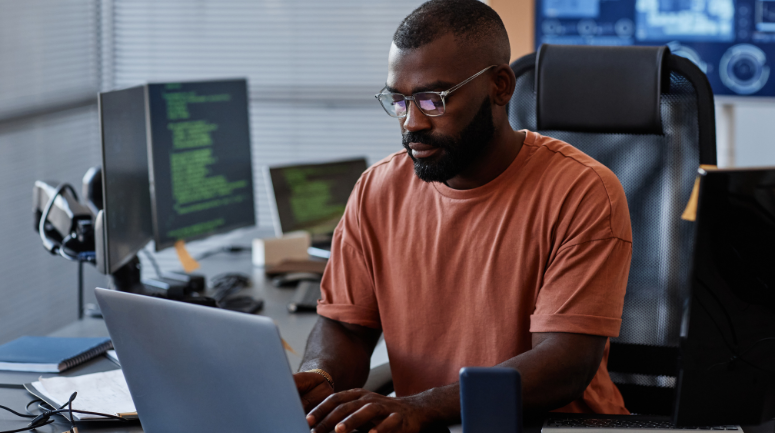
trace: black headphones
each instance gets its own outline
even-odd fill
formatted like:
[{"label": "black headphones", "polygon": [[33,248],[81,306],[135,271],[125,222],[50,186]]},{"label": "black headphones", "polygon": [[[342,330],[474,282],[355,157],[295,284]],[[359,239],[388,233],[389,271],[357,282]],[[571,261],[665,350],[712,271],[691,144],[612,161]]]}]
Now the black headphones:
[{"label": "black headphones", "polygon": [[66,244],[72,240],[72,234],[68,234],[61,242],[51,239],[47,234],[46,229],[46,225],[51,210],[57,198],[62,194],[65,189],[68,189],[76,200],[78,200],[77,194],[74,188],[70,184],[64,183],[58,186],[53,194],[49,199],[43,211],[39,223],[38,230],[44,248],[52,254],[56,255],[58,254],[69,260],[75,261],[79,260],[78,256],[68,249]]}]

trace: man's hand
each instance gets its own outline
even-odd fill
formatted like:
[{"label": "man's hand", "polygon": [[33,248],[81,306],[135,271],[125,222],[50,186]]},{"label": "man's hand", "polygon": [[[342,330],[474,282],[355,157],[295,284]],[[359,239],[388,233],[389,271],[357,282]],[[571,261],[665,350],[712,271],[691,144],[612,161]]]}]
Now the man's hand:
[{"label": "man's hand", "polygon": [[301,398],[305,413],[309,413],[309,411],[318,405],[329,396],[333,394],[334,390],[326,379],[319,374],[308,372],[301,372],[293,375],[296,386]]},{"label": "man's hand", "polygon": [[358,428],[363,431],[370,427],[369,433],[403,432],[412,433],[419,432],[426,423],[425,411],[414,398],[392,398],[361,389],[354,389],[330,395],[319,405],[306,416],[313,433],[327,433],[333,430],[337,433],[349,433]]}]

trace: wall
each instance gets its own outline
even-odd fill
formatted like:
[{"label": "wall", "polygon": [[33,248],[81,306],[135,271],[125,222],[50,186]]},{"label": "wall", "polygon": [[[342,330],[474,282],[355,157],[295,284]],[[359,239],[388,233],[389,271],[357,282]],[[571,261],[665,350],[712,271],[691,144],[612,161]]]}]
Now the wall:
[{"label": "wall", "polygon": [[511,46],[511,61],[534,51],[534,0],[489,0],[487,3],[500,15],[508,32]]},{"label": "wall", "polygon": [[745,100],[734,104],[733,162],[731,166],[750,167],[775,166],[775,102],[771,101],[751,100]]}]

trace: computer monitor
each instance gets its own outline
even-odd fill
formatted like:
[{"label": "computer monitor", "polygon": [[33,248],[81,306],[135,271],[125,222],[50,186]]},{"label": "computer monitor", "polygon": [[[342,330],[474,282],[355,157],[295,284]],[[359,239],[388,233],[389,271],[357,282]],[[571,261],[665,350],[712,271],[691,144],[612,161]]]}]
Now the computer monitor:
[{"label": "computer monitor", "polygon": [[[157,252],[179,240],[192,240],[241,227],[255,225],[255,218],[248,110],[247,81],[241,79],[201,82],[149,84],[128,89],[101,93],[99,97],[102,134],[102,158],[103,208],[98,214],[95,230],[97,268],[102,273],[113,274],[132,261],[151,239],[155,239]],[[139,275],[129,277],[139,284]],[[126,273],[138,273],[135,268]]]},{"label": "computer monitor", "polygon": [[248,108],[247,80],[236,80],[151,84],[146,86],[148,99],[150,184],[155,245],[157,252],[172,245],[178,240],[191,240],[256,224]]},{"label": "computer monitor", "polygon": [[135,257],[136,253],[153,238],[146,138],[147,124],[144,99],[145,89],[141,86],[117,91],[101,93],[98,99],[102,141],[102,199],[103,209],[98,213],[95,225],[95,242],[97,266],[98,271],[105,274],[113,274]]},{"label": "computer monitor", "polygon": [[312,235],[313,241],[323,241],[332,234],[343,214],[350,195],[357,181],[368,166],[365,158],[315,164],[295,165],[269,167],[265,173],[269,191],[275,230],[278,237],[285,233],[301,230],[307,231]]},{"label": "computer monitor", "polygon": [[691,297],[687,302],[680,335],[680,356],[675,417],[677,425],[756,425],[775,417],[775,168],[701,171],[700,189],[691,291]]},{"label": "computer monitor", "polygon": [[543,43],[577,45],[668,45],[673,53],[693,61],[707,75],[715,95],[760,96],[775,97],[775,80],[771,76],[771,64],[775,56],[775,2],[767,0],[536,0],[535,43],[537,48]]}]

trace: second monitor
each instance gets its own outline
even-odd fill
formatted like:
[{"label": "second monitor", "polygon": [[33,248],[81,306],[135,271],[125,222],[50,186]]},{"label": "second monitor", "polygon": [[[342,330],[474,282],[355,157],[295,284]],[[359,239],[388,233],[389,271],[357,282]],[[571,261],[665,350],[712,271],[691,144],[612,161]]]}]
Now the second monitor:
[{"label": "second monitor", "polygon": [[102,178],[103,208],[97,217],[95,240],[98,271],[111,275],[128,264],[131,272],[137,273],[131,265],[136,253],[154,238],[157,252],[181,240],[192,240],[242,227],[256,225],[249,125],[247,81],[240,80],[151,84],[100,94],[100,115],[102,138]]},{"label": "second monitor", "polygon": [[308,231],[312,235],[313,245],[330,242],[330,237],[343,214],[351,192],[361,175],[368,168],[364,157],[350,160],[338,161],[319,164],[294,165],[269,168],[266,173],[270,196],[270,202],[273,206],[273,220],[275,231],[278,237],[285,233],[301,230]]},{"label": "second monitor", "polygon": [[190,240],[255,224],[254,199],[248,109],[247,84],[246,80],[228,80],[224,81],[153,84],[147,86],[149,124],[149,172],[155,243],[157,251],[170,246],[180,239]]}]

